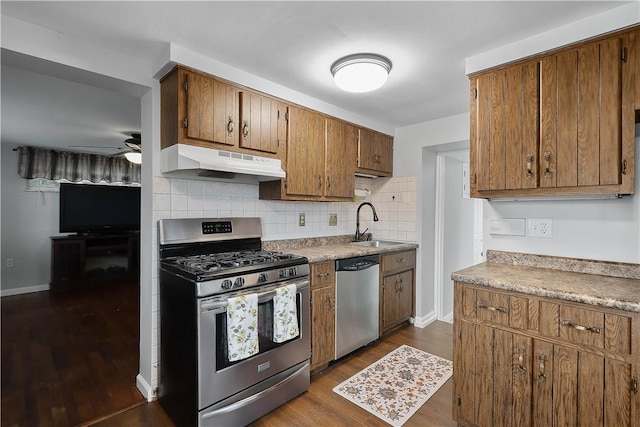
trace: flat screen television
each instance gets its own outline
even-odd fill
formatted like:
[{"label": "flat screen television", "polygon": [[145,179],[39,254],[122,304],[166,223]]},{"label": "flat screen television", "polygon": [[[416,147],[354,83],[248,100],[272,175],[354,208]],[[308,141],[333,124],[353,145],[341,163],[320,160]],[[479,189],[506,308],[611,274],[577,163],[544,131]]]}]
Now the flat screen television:
[{"label": "flat screen television", "polygon": [[66,232],[84,234],[101,234],[134,232],[140,230],[140,200],[141,196],[140,187],[114,186],[80,184],[60,183],[60,214],[59,231],[62,233]]}]

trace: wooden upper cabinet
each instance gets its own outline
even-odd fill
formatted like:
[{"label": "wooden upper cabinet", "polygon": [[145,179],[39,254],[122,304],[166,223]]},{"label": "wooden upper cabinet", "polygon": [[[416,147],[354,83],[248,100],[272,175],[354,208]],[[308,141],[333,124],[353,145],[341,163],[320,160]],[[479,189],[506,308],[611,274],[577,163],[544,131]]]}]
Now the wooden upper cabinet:
[{"label": "wooden upper cabinet", "polygon": [[230,145],[235,145],[236,126],[237,120],[236,91],[234,87],[209,77],[184,71],[184,96],[186,100],[186,109],[184,115],[183,126],[187,139],[214,142]]},{"label": "wooden upper cabinet", "polygon": [[542,59],[542,97],[545,101],[542,112],[541,156],[543,169],[540,181],[541,187],[562,187],[616,185],[621,184],[622,110],[622,73],[624,41],[622,37],[614,37],[561,52]]},{"label": "wooden upper cabinet", "polygon": [[286,178],[280,181],[260,182],[260,198],[280,200],[310,200],[314,201],[331,200],[352,200],[355,183],[355,172],[358,128],[348,123],[334,118],[328,118],[316,112],[294,106],[290,106],[288,118],[289,134],[286,155]]},{"label": "wooden upper cabinet", "polygon": [[325,118],[318,113],[298,107],[289,107],[289,140],[287,146],[287,151],[285,189],[287,195],[322,196],[324,191],[324,167]]},{"label": "wooden upper cabinet", "polygon": [[357,148],[358,130],[355,126],[337,119],[327,118],[326,125],[325,164],[325,196],[336,197],[352,198],[354,193],[355,181],[356,152]]},{"label": "wooden upper cabinet", "polygon": [[249,91],[240,91],[239,95],[240,115],[240,122],[239,143],[240,147],[260,151],[275,153],[279,151],[280,139],[284,136],[279,134],[279,122],[281,115],[278,101]]},{"label": "wooden upper cabinet", "polygon": [[482,75],[471,80],[472,90],[472,138],[476,139],[473,156],[474,166],[472,173],[476,190],[507,190],[537,187],[537,169],[539,98],[538,61],[533,61]]},{"label": "wooden upper cabinet", "polygon": [[471,192],[473,197],[493,197],[608,194],[634,194],[635,118],[636,98],[640,97],[640,87],[636,84],[639,61],[635,41],[638,31],[634,30],[574,45],[493,71],[484,72],[470,77],[470,128]]},{"label": "wooden upper cabinet", "polygon": [[393,138],[387,135],[368,129],[360,128],[359,135],[357,172],[368,174],[383,176],[391,176],[393,167]]}]

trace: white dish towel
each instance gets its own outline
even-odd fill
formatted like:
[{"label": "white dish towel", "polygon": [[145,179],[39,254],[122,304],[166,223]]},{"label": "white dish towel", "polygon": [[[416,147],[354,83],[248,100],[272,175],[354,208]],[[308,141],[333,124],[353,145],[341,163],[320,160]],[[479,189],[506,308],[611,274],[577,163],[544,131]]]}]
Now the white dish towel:
[{"label": "white dish towel", "polygon": [[229,361],[235,361],[244,359],[258,353],[259,349],[257,317],[258,317],[258,294],[249,294],[243,296],[228,298],[227,315],[227,333],[228,355]]},{"label": "white dish towel", "polygon": [[281,287],[275,290],[274,305],[274,336],[273,341],[277,343],[282,343],[298,336],[299,334],[297,310],[296,298],[297,288],[295,284]]}]

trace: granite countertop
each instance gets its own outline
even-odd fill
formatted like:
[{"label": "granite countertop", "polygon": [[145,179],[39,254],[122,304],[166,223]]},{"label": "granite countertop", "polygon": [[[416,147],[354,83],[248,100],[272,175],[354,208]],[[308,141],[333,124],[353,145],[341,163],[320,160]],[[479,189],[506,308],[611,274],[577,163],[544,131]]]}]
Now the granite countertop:
[{"label": "granite countertop", "polygon": [[640,264],[631,264],[525,254],[496,251],[487,251],[487,261],[483,263],[452,273],[451,278],[456,281],[503,290],[611,308],[640,313]]},{"label": "granite countertop", "polygon": [[305,239],[295,239],[275,241],[263,241],[263,248],[266,250],[273,250],[282,251],[306,257],[310,263],[348,258],[367,255],[415,249],[419,247],[416,243],[406,242],[399,242],[395,245],[379,247],[366,247],[350,244],[354,236],[348,236],[336,236]]}]

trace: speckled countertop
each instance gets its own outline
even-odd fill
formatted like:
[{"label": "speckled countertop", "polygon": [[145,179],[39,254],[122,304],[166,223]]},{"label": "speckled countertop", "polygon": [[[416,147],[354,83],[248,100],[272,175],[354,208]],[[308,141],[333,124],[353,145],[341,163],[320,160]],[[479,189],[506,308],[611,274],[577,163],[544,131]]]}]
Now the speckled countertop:
[{"label": "speckled countertop", "polygon": [[640,264],[621,263],[495,251],[487,251],[487,261],[483,263],[452,273],[452,280],[509,291],[582,303],[640,313]]},{"label": "speckled countertop", "polygon": [[380,247],[366,247],[349,244],[353,239],[352,235],[345,236],[335,236],[304,239],[294,239],[262,242],[263,249],[267,250],[282,251],[306,257],[310,263],[348,258],[379,253],[394,252],[404,250],[409,250],[418,248],[418,244],[407,242],[399,242],[395,245]]}]

